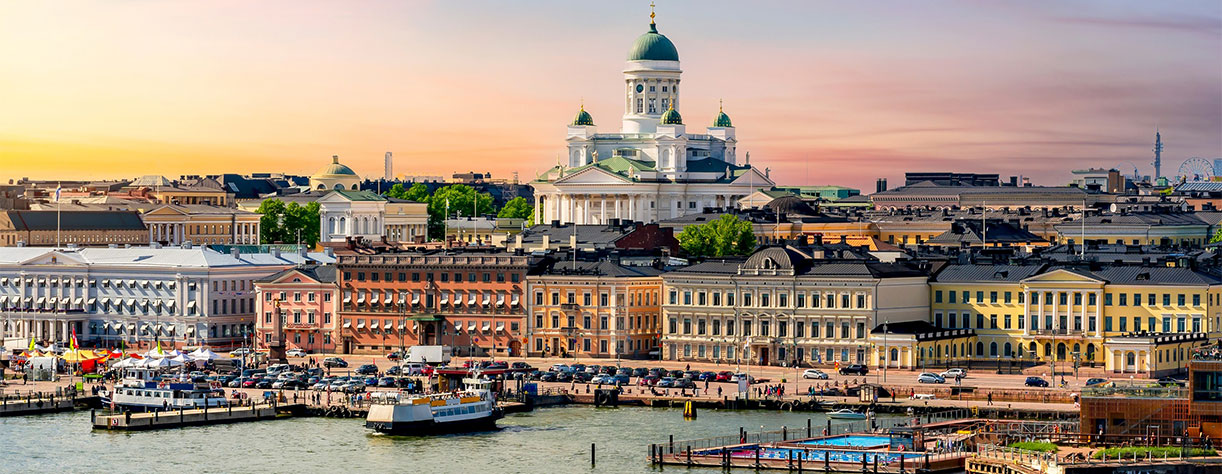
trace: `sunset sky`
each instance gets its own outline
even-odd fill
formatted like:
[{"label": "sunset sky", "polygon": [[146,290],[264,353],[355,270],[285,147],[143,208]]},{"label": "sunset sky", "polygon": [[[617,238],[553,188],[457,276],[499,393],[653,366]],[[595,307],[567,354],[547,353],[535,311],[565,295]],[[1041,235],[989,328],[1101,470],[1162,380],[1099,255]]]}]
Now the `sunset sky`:
[{"label": "sunset sky", "polygon": [[[254,172],[314,173],[335,154],[362,175],[381,175],[384,151],[395,152],[397,174],[446,175],[456,171],[489,171],[499,178],[519,171],[523,180],[554,164],[564,149],[564,128],[583,101],[602,132],[619,131],[624,58],[634,38],[648,29],[649,2],[515,1],[106,1],[11,1],[0,5],[0,178],[69,179]],[[682,114],[691,132],[712,122],[721,98],[738,129],[739,147],[782,184],[840,184],[871,192],[877,176],[900,182],[904,171],[955,171],[1029,175],[1036,184],[1065,185],[1069,169],[1100,166],[1152,174],[1150,150],[1156,125],[1165,139],[1164,174],[1173,174],[1186,157],[1222,158],[1222,1],[725,2],[657,0],[657,28],[677,45],[683,69]]]}]

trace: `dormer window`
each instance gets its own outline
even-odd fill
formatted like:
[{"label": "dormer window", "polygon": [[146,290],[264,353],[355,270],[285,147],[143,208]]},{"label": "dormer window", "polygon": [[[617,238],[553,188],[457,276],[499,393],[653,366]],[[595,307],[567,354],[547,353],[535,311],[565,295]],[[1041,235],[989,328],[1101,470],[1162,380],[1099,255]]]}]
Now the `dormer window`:
[{"label": "dormer window", "polygon": [[774,266],[773,260],[770,258],[765,258],[762,262],[762,268],[765,269],[772,269]]}]

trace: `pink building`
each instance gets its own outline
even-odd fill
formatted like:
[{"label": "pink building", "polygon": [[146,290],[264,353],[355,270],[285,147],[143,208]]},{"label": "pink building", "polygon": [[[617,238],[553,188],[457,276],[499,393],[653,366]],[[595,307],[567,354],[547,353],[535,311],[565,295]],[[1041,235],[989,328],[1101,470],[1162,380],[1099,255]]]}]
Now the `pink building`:
[{"label": "pink building", "polygon": [[301,349],[311,353],[335,353],[338,336],[338,318],[335,310],[338,297],[335,265],[305,265],[280,272],[255,282],[258,312],[255,318],[256,348],[267,349],[282,340],[286,349]]}]

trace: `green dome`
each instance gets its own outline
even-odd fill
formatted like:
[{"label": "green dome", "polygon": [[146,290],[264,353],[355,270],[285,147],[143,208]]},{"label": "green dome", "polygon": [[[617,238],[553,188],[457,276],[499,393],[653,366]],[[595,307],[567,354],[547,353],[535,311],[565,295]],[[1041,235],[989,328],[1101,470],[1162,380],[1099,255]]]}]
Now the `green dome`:
[{"label": "green dome", "polygon": [[666,125],[681,125],[683,124],[681,115],[674,109],[672,105],[661,117],[661,124]]},{"label": "green dome", "polygon": [[628,57],[628,61],[652,60],[661,61],[679,61],[677,50],[672,42],[666,37],[658,33],[655,24],[651,22],[650,27],[650,31],[638,37],[629,52]]},{"label": "green dome", "polygon": [[732,123],[728,115],[721,111],[720,111],[713,123],[713,127],[733,127]]},{"label": "green dome", "polygon": [[572,123],[573,126],[593,126],[595,125],[591,115],[585,111],[583,105],[577,114],[574,119]]},{"label": "green dome", "polygon": [[336,176],[345,175],[356,176],[356,173],[350,168],[338,162],[338,156],[333,156],[333,162],[317,172],[314,176]]}]

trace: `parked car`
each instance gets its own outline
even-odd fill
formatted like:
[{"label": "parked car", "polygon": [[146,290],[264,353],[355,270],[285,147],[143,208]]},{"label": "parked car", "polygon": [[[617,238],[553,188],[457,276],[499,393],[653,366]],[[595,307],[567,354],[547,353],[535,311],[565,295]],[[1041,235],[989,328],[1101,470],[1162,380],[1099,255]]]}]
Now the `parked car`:
[{"label": "parked car", "polygon": [[348,363],[344,359],[337,357],[329,357],[324,359],[324,367],[333,367],[344,368],[348,367]]},{"label": "parked car", "polygon": [[741,380],[747,380],[749,384],[753,384],[756,382],[755,378],[744,373],[736,373],[731,376],[730,382],[735,383],[739,382]]},{"label": "parked car", "polygon": [[247,378],[242,382],[241,387],[244,388],[256,388],[256,386],[260,381],[262,379],[251,378]]},{"label": "parked car", "polygon": [[716,379],[717,374],[711,371],[707,371],[699,374],[696,380],[703,381],[711,382]]},{"label": "parked car", "polygon": [[553,382],[557,381],[557,373],[553,372],[544,372],[539,376],[538,380],[542,382]]},{"label": "parked car", "polygon": [[548,370],[552,372],[570,372],[571,370],[569,366],[565,364],[559,363],[551,366]]},{"label": "parked car", "polygon": [[396,351],[386,354],[385,357],[389,360],[396,361],[400,359],[401,359],[402,355],[400,352]]},{"label": "parked car", "polygon": [[404,375],[423,375],[426,367],[423,363],[406,363],[401,366]]},{"label": "parked car", "polygon": [[271,378],[262,378],[258,382],[254,384],[254,388],[263,389],[268,389],[272,388],[272,384],[275,383],[275,380]]},{"label": "parked car", "polygon": [[918,375],[917,382],[920,383],[939,383],[937,384],[945,383],[945,378],[939,374],[931,373],[922,373]]},{"label": "parked car", "polygon": [[378,382],[377,387],[395,387],[395,377],[382,377]]},{"label": "parked car", "polygon": [[1090,378],[1086,381],[1085,386],[1091,386],[1101,384],[1108,382],[1107,378]]},{"label": "parked car", "polygon": [[1049,383],[1045,380],[1040,377],[1034,376],[1030,376],[1025,379],[1024,386],[1037,387],[1048,387]]},{"label": "parked car", "polygon": [[517,369],[533,369],[533,367],[528,364],[524,362],[514,362],[510,364],[510,368]]},{"label": "parked car", "polygon": [[1185,385],[1185,382],[1170,376],[1166,376],[1161,378],[1157,381],[1160,386],[1169,387],[1181,387]]},{"label": "parked car", "polygon": [[869,371],[868,367],[862,364],[850,364],[839,369],[839,375],[867,375]]},{"label": "parked car", "polygon": [[617,374],[612,376],[614,385],[630,385],[630,377],[625,374]]},{"label": "parked car", "polygon": [[691,378],[684,377],[675,380],[671,385],[672,388],[697,388],[695,383]]},{"label": "parked car", "polygon": [[654,386],[659,382],[660,378],[656,375],[646,375],[638,378],[638,385],[643,386]]},{"label": "parked car", "polygon": [[576,372],[572,374],[572,378],[573,382],[580,383],[589,383],[593,376],[593,375],[583,371],[584,372]]},{"label": "parked car", "polygon": [[614,376],[607,375],[603,374],[593,375],[589,383],[596,384],[614,384]]},{"label": "parked car", "polygon": [[390,375],[398,375],[402,374],[402,370],[404,370],[399,366],[390,366],[385,372],[385,374]]},{"label": "parked car", "polygon": [[967,374],[966,370],[962,368],[952,368],[945,371],[940,374],[943,378],[949,379],[956,378],[966,378]]},{"label": "parked car", "polygon": [[307,355],[306,351],[299,349],[290,349],[286,351],[286,355],[290,357],[306,357]]},{"label": "parked car", "polygon": [[351,393],[364,392],[366,387],[366,383],[362,380],[351,380],[346,384],[342,386],[342,390],[347,393]]},{"label": "parked car", "polygon": [[733,375],[733,373],[729,371],[723,371],[718,373],[714,381],[717,382],[730,382]]},{"label": "parked car", "polygon": [[682,370],[670,370],[666,375],[673,378],[681,378],[685,376],[685,372]]},{"label": "parked car", "polygon": [[574,373],[568,372],[560,372],[555,375],[555,381],[558,382],[566,383],[574,381]]},{"label": "parked car", "polygon": [[590,365],[585,368],[584,372],[591,374],[597,374],[601,372],[602,366],[598,365]]},{"label": "parked car", "polygon": [[373,364],[364,364],[357,368],[355,371],[356,374],[366,375],[371,374],[377,374],[378,370],[377,366]]},{"label": "parked car", "polygon": [[633,368],[631,375],[633,377],[643,377],[649,374],[648,369],[644,368]]},{"label": "parked car", "polygon": [[229,352],[230,357],[239,357],[249,355],[253,352],[248,348],[242,348],[238,348],[233,350]]},{"label": "parked car", "polygon": [[827,379],[830,377],[826,373],[818,369],[807,369],[803,372],[802,377],[804,379]]},{"label": "parked car", "polygon": [[667,376],[660,379],[656,384],[657,387],[662,388],[667,388],[672,387],[676,380],[675,378]]}]

